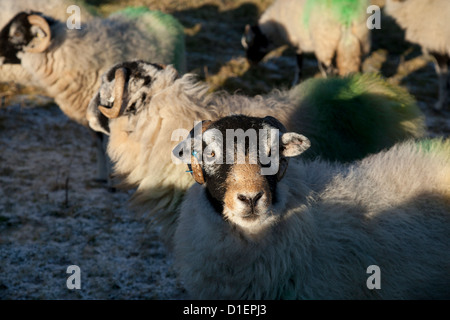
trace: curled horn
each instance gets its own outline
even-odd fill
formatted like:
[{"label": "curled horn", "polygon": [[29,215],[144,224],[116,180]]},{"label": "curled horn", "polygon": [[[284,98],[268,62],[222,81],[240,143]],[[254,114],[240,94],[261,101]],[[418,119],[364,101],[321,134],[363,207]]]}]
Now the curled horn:
[{"label": "curled horn", "polygon": [[115,72],[114,98],[114,103],[112,108],[108,108],[100,105],[99,108],[100,112],[109,119],[113,119],[118,117],[120,113],[123,100],[123,95],[125,88],[127,73],[125,68],[118,68]]},{"label": "curled horn", "polygon": [[[205,182],[204,174],[203,173],[203,169],[198,158],[195,151],[195,149],[191,155],[191,164],[188,166],[191,171],[195,181],[200,184],[204,184]],[[202,134],[207,130],[212,123],[213,122],[209,120],[205,120],[203,121],[202,122]],[[194,129],[191,132],[192,135]]]},{"label": "curled horn", "polygon": [[27,17],[28,21],[30,24],[38,27],[43,30],[46,35],[43,39],[40,40],[40,43],[33,47],[27,48],[27,52],[36,53],[40,53],[44,51],[50,46],[51,36],[51,32],[50,27],[46,19],[39,15],[32,14]]}]

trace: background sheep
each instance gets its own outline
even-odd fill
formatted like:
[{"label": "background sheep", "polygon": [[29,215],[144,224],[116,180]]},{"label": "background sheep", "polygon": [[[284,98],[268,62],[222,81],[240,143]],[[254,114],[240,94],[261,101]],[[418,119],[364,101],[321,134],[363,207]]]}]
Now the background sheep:
[{"label": "background sheep", "polygon": [[440,110],[447,105],[448,99],[448,88],[450,85],[449,73],[450,57],[450,27],[447,22],[450,14],[450,2],[446,0],[435,0],[431,1],[415,0],[408,0],[404,1],[394,0],[386,0],[385,12],[394,18],[401,28],[405,29],[405,37],[407,41],[420,45],[425,52],[431,54],[435,60],[435,66],[439,79],[439,97],[434,106],[435,110]]},{"label": "background sheep", "polygon": [[[423,136],[425,130],[422,116],[412,98],[402,89],[389,85],[380,77],[369,74],[338,79],[323,79],[311,80],[288,91],[274,91],[268,95],[251,97],[236,94],[232,95],[224,93],[208,94],[208,87],[200,82],[194,81],[192,75],[186,75],[180,78],[171,66],[163,67],[140,61],[133,61],[116,65],[103,75],[101,86],[89,105],[87,116],[93,129],[109,135],[108,153],[114,163],[114,173],[123,177],[124,183],[137,188],[133,198],[133,203],[154,218],[163,228],[161,233],[167,245],[172,241],[175,223],[178,215],[178,206],[185,191],[195,181],[170,159],[171,150],[182,137],[174,135],[174,130],[183,129],[188,132],[194,122],[204,119],[217,119],[223,116],[236,113],[257,116],[275,115],[291,128],[301,130],[310,137],[313,147],[305,153],[305,157],[312,158],[319,156],[329,159],[344,161],[358,159],[369,153],[378,151],[406,138]],[[106,123],[102,114],[106,109],[108,114],[114,114]]]},{"label": "background sheep", "polygon": [[[67,12],[67,8],[72,5],[76,5],[80,7],[81,11],[80,14],[82,22],[90,20],[94,12],[93,10],[87,10],[84,2],[79,0],[2,0],[0,3],[0,30],[18,13],[22,11],[29,10],[39,11],[43,12],[47,15],[62,21],[66,21],[71,14]],[[21,65],[11,64],[5,64],[0,66],[0,82],[8,82],[12,81],[17,84],[27,86],[31,85],[38,86],[37,82],[33,81],[32,77]]]},{"label": "background sheep", "polygon": [[[184,42],[183,27],[171,16],[141,7],[125,9],[107,19],[93,19],[82,25],[81,29],[68,29],[65,22],[34,12],[22,12],[15,16],[2,30],[0,36],[0,56],[4,58],[4,63],[20,63],[25,70],[33,76],[34,80],[40,87],[44,87],[48,95],[53,98],[64,113],[70,118],[87,127],[86,111],[91,98],[100,85],[100,76],[106,71],[108,66],[127,59],[145,58],[162,63],[173,63],[182,73],[185,69]],[[98,136],[99,179],[108,180],[108,171],[102,151],[102,136]]]},{"label": "background sheep", "polygon": [[[286,131],[281,123],[270,117],[262,119],[233,115],[213,122],[205,121],[198,136],[191,135],[181,143],[182,147],[190,146],[193,138],[203,142],[196,151],[204,157],[187,156],[193,175],[203,177],[201,181],[189,190],[181,206],[181,212],[175,238],[175,259],[181,278],[193,299],[448,299],[450,295],[450,173],[450,140],[425,141],[422,146],[410,140],[350,165],[317,161],[308,162],[291,160],[288,168],[288,158],[298,155],[310,146],[309,139],[299,134]],[[228,149],[223,145],[210,143],[226,139],[227,130],[279,130],[278,145],[271,145],[270,140],[260,138],[254,143],[259,149],[252,152],[245,140],[239,140]],[[276,173],[263,175],[262,155],[269,150],[280,152],[279,160],[272,160],[280,166]],[[379,266],[381,274],[380,289],[369,289],[366,284],[370,275],[365,272],[370,265]],[[230,163],[225,160],[226,151],[238,157],[236,148],[245,143],[245,163],[238,164],[235,159]],[[249,161],[252,157],[259,160],[253,164]]]},{"label": "background sheep", "polygon": [[248,59],[255,63],[259,62],[269,51],[286,44],[296,49],[297,66],[298,70],[294,80],[294,85],[301,77],[303,53],[314,53],[318,61],[320,70],[324,76],[335,73],[334,67],[337,67],[338,74],[343,75],[360,70],[362,56],[370,51],[370,34],[366,24],[366,10],[369,4],[369,0],[276,0],[262,15],[255,26],[246,25],[242,42]]}]

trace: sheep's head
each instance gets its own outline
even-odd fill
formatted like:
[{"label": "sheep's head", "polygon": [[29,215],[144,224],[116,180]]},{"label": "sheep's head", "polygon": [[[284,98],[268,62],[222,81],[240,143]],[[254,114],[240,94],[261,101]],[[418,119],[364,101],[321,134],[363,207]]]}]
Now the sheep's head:
[{"label": "sheep's head", "polygon": [[87,118],[91,128],[97,131],[109,134],[109,122],[114,120],[123,116],[130,116],[138,114],[142,110],[143,110],[152,97],[152,89],[155,81],[160,76],[162,71],[176,78],[177,74],[175,69],[171,66],[164,66],[139,60],[124,62],[115,65],[102,75],[102,79],[101,85],[94,97],[91,100],[87,112]]},{"label": "sheep's head", "polygon": [[18,54],[22,52],[41,53],[47,50],[51,43],[51,25],[53,24],[54,20],[37,12],[19,12],[0,32],[0,61],[3,60],[3,63],[20,64],[21,62]]},{"label": "sheep's head", "polygon": [[248,230],[257,228],[273,215],[271,209],[277,202],[276,190],[278,182],[282,179],[288,164],[288,158],[299,155],[310,146],[309,139],[299,134],[287,131],[278,120],[272,117],[258,118],[239,115],[233,115],[218,120],[214,122],[204,121],[196,126],[190,133],[187,139],[179,143],[173,152],[174,156],[188,163],[194,179],[200,184],[204,184],[207,197],[214,209],[226,219]]},{"label": "sheep's head", "polygon": [[260,62],[264,57],[271,49],[269,45],[269,41],[267,37],[262,33],[260,28],[256,25],[254,26],[246,25],[244,33],[241,40],[242,45],[246,52],[246,56],[248,61],[252,64],[256,64]]}]

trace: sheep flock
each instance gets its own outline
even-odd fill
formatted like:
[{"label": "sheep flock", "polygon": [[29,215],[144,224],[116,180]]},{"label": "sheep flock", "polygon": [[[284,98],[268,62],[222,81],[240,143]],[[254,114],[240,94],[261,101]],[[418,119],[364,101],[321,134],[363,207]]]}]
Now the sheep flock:
[{"label": "sheep flock", "polygon": [[[215,299],[450,299],[450,74],[450,44],[447,21],[450,7],[448,0],[183,0],[169,1],[147,0],[0,0],[0,299],[146,299],[167,300]],[[249,133],[241,140],[244,153],[244,164],[239,162],[239,137],[230,152],[225,142],[228,130]],[[81,289],[70,289],[68,267],[75,265],[81,269]],[[252,158],[251,139],[256,136],[257,158]]]}]

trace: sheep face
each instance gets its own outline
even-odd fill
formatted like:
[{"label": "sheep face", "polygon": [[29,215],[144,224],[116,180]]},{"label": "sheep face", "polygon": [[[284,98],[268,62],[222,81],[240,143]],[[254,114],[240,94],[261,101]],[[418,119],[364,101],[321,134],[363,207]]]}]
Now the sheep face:
[{"label": "sheep face", "polygon": [[3,60],[3,63],[16,64],[21,64],[20,54],[26,52],[33,52],[38,53],[43,52],[49,47],[51,38],[51,32],[50,27],[52,20],[36,12],[19,12],[0,32],[0,61]]},{"label": "sheep face", "polygon": [[272,209],[277,202],[276,190],[278,181],[282,179],[287,167],[289,157],[297,156],[309,147],[309,139],[297,133],[287,132],[283,125],[274,117],[257,118],[238,115],[234,115],[214,121],[204,121],[201,125],[201,131],[197,125],[191,132],[188,138],[179,144],[174,150],[174,155],[180,157],[188,163],[196,182],[204,184],[207,197],[213,208],[225,219],[251,232],[257,231],[277,218]]},{"label": "sheep face", "polygon": [[[109,126],[110,122],[125,115],[125,117],[139,113],[150,100],[152,98],[151,91],[152,84],[157,77],[159,72],[165,68],[165,66],[143,62],[139,60],[120,63],[114,66],[103,75],[101,85],[95,96],[90,101],[87,112],[87,117],[90,127],[96,131],[102,132],[108,135],[110,134]],[[124,128],[125,132],[131,129]]]},{"label": "sheep face", "polygon": [[256,25],[254,26],[246,25],[244,33],[241,40],[242,45],[246,52],[246,56],[248,61],[252,64],[256,64],[260,62],[264,57],[271,49],[269,45],[269,42],[266,36],[261,32],[260,28]]}]

